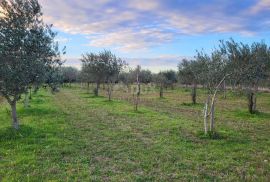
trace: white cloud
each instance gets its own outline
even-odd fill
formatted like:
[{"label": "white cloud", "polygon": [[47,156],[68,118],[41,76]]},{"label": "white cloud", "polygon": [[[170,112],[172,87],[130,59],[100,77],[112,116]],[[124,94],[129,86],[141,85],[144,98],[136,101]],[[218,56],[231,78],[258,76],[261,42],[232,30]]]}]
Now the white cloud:
[{"label": "white cloud", "polygon": [[69,66],[77,68],[77,69],[81,69],[81,63],[80,58],[72,57],[65,57],[64,60],[65,60],[65,64],[63,65],[68,66]]},{"label": "white cloud", "polygon": [[261,11],[266,10],[270,10],[270,0],[259,0],[257,4],[251,8],[250,12],[254,14],[255,14]]},{"label": "white cloud", "polygon": [[70,38],[62,37],[58,37],[54,40],[60,43],[67,43],[72,40]]},{"label": "white cloud", "polygon": [[[102,48],[107,47],[111,47],[125,52],[135,50],[135,51],[148,49],[150,47],[157,46],[164,43],[168,43],[181,34],[198,34],[218,32],[219,33],[236,32],[245,35],[253,35],[254,31],[248,29],[245,23],[246,16],[233,16],[228,16],[224,10],[224,3],[217,4],[219,0],[213,5],[206,5],[202,4],[197,11],[185,9],[180,10],[176,9],[165,8],[166,2],[159,0],[128,0],[124,1],[116,0],[93,0],[89,1],[85,0],[49,0],[39,0],[44,8],[45,21],[54,24],[54,26],[62,31],[72,34],[85,34],[89,39],[89,45]],[[262,9],[269,8],[270,0],[262,0],[253,8],[252,12],[256,12]]]},{"label": "white cloud", "polygon": [[163,32],[157,29],[146,29],[140,30],[136,32],[131,29],[126,29],[116,32],[108,33],[105,35],[103,34],[91,36],[88,37],[90,41],[90,46],[97,47],[113,47],[122,51],[128,52],[128,51],[145,49],[152,46],[167,42],[171,40],[172,40],[173,35],[167,32]]},{"label": "white cloud", "polygon": [[160,7],[160,3],[156,0],[149,0],[145,1],[137,0],[132,0],[127,2],[128,6],[128,7],[143,11],[151,11],[159,8]]}]

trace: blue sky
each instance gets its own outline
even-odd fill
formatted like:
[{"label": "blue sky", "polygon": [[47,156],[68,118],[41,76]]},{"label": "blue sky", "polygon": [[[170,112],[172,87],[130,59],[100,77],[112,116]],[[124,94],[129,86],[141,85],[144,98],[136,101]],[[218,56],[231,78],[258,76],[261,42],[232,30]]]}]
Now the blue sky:
[{"label": "blue sky", "polygon": [[248,43],[264,40],[269,45],[270,25],[270,0],[164,0],[60,0],[40,0],[44,14],[44,20],[48,23],[53,24],[55,29],[59,32],[57,39],[60,43],[67,46],[66,65],[70,65],[80,67],[80,58],[83,53],[88,52],[98,52],[104,49],[109,49],[117,55],[127,60],[132,68],[139,63],[143,68],[150,69],[155,72],[168,69],[176,69],[178,63],[185,57],[193,57],[196,51],[202,49],[209,53],[216,46],[221,39],[225,40],[231,37],[236,40]]}]

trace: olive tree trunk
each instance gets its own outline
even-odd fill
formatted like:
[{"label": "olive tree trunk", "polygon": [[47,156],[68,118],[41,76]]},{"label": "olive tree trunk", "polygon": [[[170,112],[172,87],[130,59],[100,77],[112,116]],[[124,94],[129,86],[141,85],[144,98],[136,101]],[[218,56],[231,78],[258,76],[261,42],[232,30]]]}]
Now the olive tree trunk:
[{"label": "olive tree trunk", "polygon": [[112,82],[108,82],[107,90],[108,96],[109,101],[111,101],[113,89],[113,83]]},{"label": "olive tree trunk", "polygon": [[248,109],[251,114],[254,114],[256,110],[256,95],[253,91],[249,91],[248,96]]},{"label": "olive tree trunk", "polygon": [[211,106],[210,110],[211,108],[210,113],[210,131],[214,131],[215,121],[215,100],[211,105]]},{"label": "olive tree trunk", "polygon": [[99,81],[97,84],[96,82],[96,87],[94,91],[95,96],[99,96],[99,92],[100,84]]},{"label": "olive tree trunk", "polygon": [[[209,101],[210,95],[208,96],[208,100],[206,101],[204,113],[204,127],[207,127],[207,124],[208,116],[210,116],[210,126],[209,131],[212,132],[215,130],[215,108],[216,96],[220,86],[230,74],[226,75],[223,78],[215,88],[215,90],[212,96],[211,97],[211,101],[210,105],[208,105]],[[206,128],[205,129],[205,133],[207,133],[208,132]],[[210,110],[208,114],[207,111],[208,113],[208,108],[210,108]]]},{"label": "olive tree trunk", "polygon": [[161,83],[160,88],[160,98],[163,98],[163,85]]},{"label": "olive tree trunk", "polygon": [[24,105],[24,107],[27,108],[29,107],[29,94],[27,91],[25,94]]},{"label": "olive tree trunk", "polygon": [[197,85],[195,84],[193,84],[191,96],[192,98],[192,103],[195,104],[196,104],[197,88]]},{"label": "olive tree trunk", "polygon": [[208,107],[210,99],[210,97],[209,95],[205,103],[204,112],[204,129],[206,135],[208,132]]},{"label": "olive tree trunk", "polygon": [[19,128],[19,122],[17,116],[16,102],[12,102],[11,105],[12,112],[11,113],[12,121],[12,125],[14,129],[18,130]]},{"label": "olive tree trunk", "polygon": [[89,95],[90,91],[90,84],[91,83],[87,82],[87,92]]},{"label": "olive tree trunk", "polygon": [[141,89],[141,87],[139,79],[139,71],[137,74],[137,87],[136,91],[135,106],[135,111],[138,111],[138,106],[140,97],[139,99],[140,95]]},{"label": "olive tree trunk", "polygon": [[29,90],[29,98],[31,101],[32,97],[32,87],[30,87]]},{"label": "olive tree trunk", "polygon": [[226,80],[225,79],[223,85],[224,83],[223,87],[223,98],[226,99],[227,97],[227,91],[226,84]]}]

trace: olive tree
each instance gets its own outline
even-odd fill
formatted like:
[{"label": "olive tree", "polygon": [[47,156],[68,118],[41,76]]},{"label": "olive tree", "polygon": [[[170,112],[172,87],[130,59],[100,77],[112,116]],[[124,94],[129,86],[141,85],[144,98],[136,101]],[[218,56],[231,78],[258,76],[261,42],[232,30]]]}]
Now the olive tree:
[{"label": "olive tree", "polygon": [[87,83],[87,92],[90,93],[90,83],[94,83],[95,81],[95,80],[91,73],[87,64],[83,64],[81,69],[79,77],[80,77],[81,82]]},{"label": "olive tree", "polygon": [[171,70],[167,71],[162,71],[157,74],[153,75],[153,80],[158,88],[159,88],[159,94],[160,98],[163,98],[164,96],[164,88],[168,88],[169,87],[173,88],[173,83],[174,85],[177,81],[177,75],[175,71]]},{"label": "olive tree", "polygon": [[59,91],[59,88],[62,83],[62,79],[61,66],[59,65],[55,65],[48,68],[48,69],[45,75],[45,85],[46,83],[45,87],[47,87],[47,85],[50,89],[52,94],[53,94]]},{"label": "olive tree", "polygon": [[15,129],[19,129],[19,122],[17,117],[16,106],[17,101],[21,98],[21,94],[25,93],[32,83],[37,83],[41,80],[44,80],[44,76],[47,68],[60,61],[60,53],[58,49],[58,45],[54,41],[56,34],[51,29],[52,26],[45,25],[42,20],[42,15],[41,8],[37,0],[11,0],[13,1],[2,0],[0,3],[1,8],[0,9],[0,92],[6,99],[10,105],[12,110],[12,114],[13,126]]},{"label": "olive tree", "polygon": [[126,86],[127,90],[127,92],[130,92],[131,88],[130,89],[130,85],[134,83],[133,70],[130,69],[127,73],[127,71],[123,72],[120,73],[118,79],[118,81],[122,83]]},{"label": "olive tree", "polygon": [[178,73],[180,81],[185,84],[190,84],[192,85],[192,89],[191,96],[193,105],[194,104],[196,104],[197,88],[197,84],[201,83],[200,82],[201,75],[202,69],[200,62],[201,61],[189,60],[183,59],[181,63],[178,66]]},{"label": "olive tree", "polygon": [[96,88],[95,88],[94,92],[96,96],[99,96],[99,92],[100,84],[104,81],[105,77],[106,69],[106,64],[102,61],[104,60],[100,59],[98,55],[93,53],[87,53],[83,55],[82,56],[81,61],[83,70],[87,72],[89,77],[91,75],[92,78],[96,84]]},{"label": "olive tree", "polygon": [[101,82],[102,83],[107,83],[107,89],[109,100],[111,100],[111,96],[114,83],[115,83],[118,78],[119,74],[123,68],[126,64],[122,59],[118,58],[110,51],[105,50],[97,54],[91,53],[87,53],[84,55],[82,55],[82,60],[81,58],[82,64],[83,72],[87,73],[84,75],[88,76],[92,77],[92,78],[96,83],[95,95],[98,96],[99,94],[99,90]]},{"label": "olive tree", "polygon": [[166,79],[164,80],[166,81],[165,84],[166,89],[169,87],[173,88],[172,89],[174,88],[174,84],[177,83],[178,79],[177,81],[177,73],[173,70],[166,70],[168,71],[163,71],[162,73]]},{"label": "olive tree", "polygon": [[235,83],[240,84],[245,91],[247,96],[248,102],[248,110],[252,115],[256,110],[256,93],[258,92],[258,88],[261,81],[267,80],[269,71],[270,53],[270,48],[263,42],[255,42],[250,45],[242,43],[237,43],[232,39],[228,41],[221,41],[221,49],[228,58],[229,62],[228,67],[232,74],[232,79]]},{"label": "olive tree", "polygon": [[107,84],[107,92],[109,101],[111,101],[112,94],[113,90],[113,87],[115,83],[118,79],[119,75],[123,68],[126,64],[121,58],[118,58],[110,51],[105,50],[105,51],[99,53],[99,59],[104,63],[105,67],[104,73],[105,81]]},{"label": "olive tree", "polygon": [[[207,86],[208,90],[208,95],[205,103],[204,112],[204,126],[205,134],[207,134],[209,130],[210,132],[214,132],[215,128],[215,106],[217,93],[221,85],[230,75],[231,74],[227,72],[226,64],[227,60],[225,56],[223,55],[221,51],[217,50],[215,50],[209,55],[203,52],[198,52],[196,57],[196,61],[197,61],[201,68],[201,72],[199,75],[201,82],[205,82]],[[208,126],[209,124],[209,128],[208,130]]]},{"label": "olive tree", "polygon": [[163,72],[159,72],[158,74],[154,74],[153,77],[154,82],[157,88],[159,88],[159,97],[162,98],[164,97],[164,88],[167,81],[165,76],[164,76]]},{"label": "olive tree", "polygon": [[152,82],[152,74],[150,70],[145,70],[143,69],[140,71],[139,78],[141,82],[142,83],[147,84]]},{"label": "olive tree", "polygon": [[141,89],[141,85],[140,78],[139,76],[141,71],[141,67],[138,65],[135,70],[134,73],[136,73],[136,91],[133,95],[134,101],[134,107],[135,111],[138,111],[138,106],[140,101]]},{"label": "olive tree", "polygon": [[62,82],[64,83],[68,83],[69,85],[70,87],[72,82],[73,83],[77,81],[78,79],[79,73],[78,69],[68,66],[70,67],[63,67],[61,68]]}]

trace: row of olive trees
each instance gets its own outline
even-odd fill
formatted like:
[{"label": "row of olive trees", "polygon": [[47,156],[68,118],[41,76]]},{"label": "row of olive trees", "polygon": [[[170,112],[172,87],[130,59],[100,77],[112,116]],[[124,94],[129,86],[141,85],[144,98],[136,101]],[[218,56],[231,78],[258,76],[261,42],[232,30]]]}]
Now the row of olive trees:
[{"label": "row of olive trees", "polygon": [[60,75],[61,83],[65,85],[68,84],[70,87],[72,83],[75,83],[80,81],[80,71],[76,68],[69,66],[67,67],[61,67],[60,71]]},{"label": "row of olive trees", "polygon": [[157,84],[155,85],[160,88],[160,98],[164,97],[163,96],[163,91],[165,87],[166,89],[169,87],[173,88],[175,83],[177,83],[178,78],[177,77],[177,73],[174,71],[173,70],[163,71],[157,74],[152,73],[150,70],[144,70],[140,68],[140,70],[138,73],[138,68],[134,69],[131,69],[127,72],[121,72],[119,76],[118,82],[125,84],[129,91],[131,85],[137,82],[137,73],[138,75],[138,79],[141,84],[146,84],[153,83]]},{"label": "row of olive trees", "polygon": [[197,87],[199,85],[204,86],[208,91],[208,95],[205,103],[204,112],[205,133],[214,131],[215,119],[215,106],[217,93],[222,86],[225,94],[226,88],[226,84],[233,88],[242,88],[246,93],[248,100],[248,108],[250,113],[254,113],[256,110],[256,94],[261,83],[266,82],[270,77],[270,48],[263,42],[257,42],[250,45],[242,43],[237,43],[233,39],[226,41],[221,41],[218,49],[215,49],[211,54],[207,54],[202,51],[197,53],[194,60],[182,60],[178,67],[178,73],[174,71],[165,71],[155,74],[148,70],[142,70],[139,65],[135,70],[130,70],[125,72],[121,72],[125,64],[122,60],[118,58],[109,51],[105,51],[98,54],[89,54],[83,55],[82,62],[83,64],[81,74],[82,79],[89,83],[94,82],[98,85],[95,90],[96,96],[98,93],[99,87],[101,83],[107,83],[109,100],[111,99],[112,85],[117,82],[123,82],[128,88],[133,84],[137,84],[137,89],[135,94],[133,93],[135,109],[137,111],[139,101],[141,84],[155,83],[159,87],[160,97],[162,99],[164,88],[173,87],[175,83],[179,82],[183,84],[187,84],[192,85],[192,103],[196,105]]},{"label": "row of olive trees", "polygon": [[114,85],[118,79],[120,73],[124,68],[127,64],[122,59],[117,57],[110,51],[104,50],[98,54],[90,53],[83,54],[81,60],[82,64],[82,68],[81,73],[82,80],[86,81],[88,84],[93,82],[96,83],[96,87],[94,92],[97,97],[99,94],[100,85],[103,83],[107,83],[107,92],[109,100],[111,100],[113,88]]},{"label": "row of olive trees", "polygon": [[60,57],[61,52],[58,48],[58,44],[54,40],[56,33],[52,31],[52,27],[43,23],[41,8],[37,0],[11,0],[13,1],[2,0],[0,3],[0,77],[0,93],[7,101],[10,105],[12,110],[12,124],[15,129],[19,129],[19,122],[17,116],[16,105],[22,94],[27,93],[29,89],[33,87],[38,88],[42,83],[47,83],[55,89],[55,80],[58,78],[55,75],[62,63]]},{"label": "row of olive trees", "polygon": [[[134,105],[135,110],[137,110],[140,99],[141,89],[141,83],[145,84],[154,83],[160,88],[160,97],[163,98],[163,89],[169,87],[173,88],[173,86],[177,81],[177,73],[171,70],[169,71],[163,71],[158,74],[154,74],[148,70],[144,70],[139,66],[135,69],[129,69],[128,71],[124,71],[127,65],[122,59],[118,58],[113,54],[109,51],[105,50],[97,54],[91,53],[87,53],[83,55],[81,60],[82,64],[82,68],[80,72],[80,81],[87,83],[89,92],[89,87],[90,83],[95,83],[96,87],[94,90],[95,95],[98,96],[101,83],[102,84],[107,84],[107,94],[110,101],[112,96],[113,87],[115,83],[122,83],[126,86],[128,91],[133,93]],[[136,90],[131,90],[131,85],[136,84]]]},{"label": "row of olive trees", "polygon": [[192,100],[195,105],[196,101],[196,90],[198,84],[205,86],[208,90],[208,96],[205,105],[204,114],[205,132],[208,132],[208,118],[210,121],[209,131],[214,131],[215,104],[217,92],[222,85],[224,90],[226,89],[226,80],[228,80],[231,87],[235,88],[236,85],[241,87],[246,93],[248,100],[248,109],[250,113],[254,113],[256,110],[256,95],[260,83],[268,79],[270,75],[270,48],[263,42],[256,42],[250,45],[242,43],[238,43],[231,39],[228,41],[221,41],[219,48],[215,50],[209,55],[203,52],[198,52],[194,60],[189,61],[184,59],[179,65],[179,75],[182,82],[185,83],[192,84]]}]

